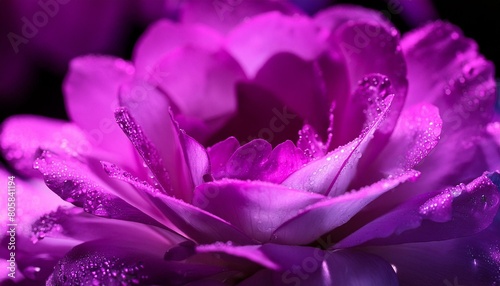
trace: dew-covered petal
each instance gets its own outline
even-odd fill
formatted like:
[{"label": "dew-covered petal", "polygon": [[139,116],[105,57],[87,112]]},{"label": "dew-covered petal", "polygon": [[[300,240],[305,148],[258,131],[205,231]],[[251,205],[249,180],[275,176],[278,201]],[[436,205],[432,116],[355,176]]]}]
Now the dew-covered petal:
[{"label": "dew-covered petal", "polygon": [[107,184],[103,181],[83,162],[62,157],[50,151],[43,151],[39,158],[35,162],[34,167],[42,174],[46,184],[49,188],[63,199],[91,214],[110,218],[134,221],[154,225],[158,225],[158,223],[140,210],[115,195],[113,187]]},{"label": "dew-covered petal", "polygon": [[331,196],[336,196],[345,192],[351,180],[355,175],[358,162],[375,133],[383,123],[386,115],[390,109],[394,95],[389,95],[385,98],[375,98],[371,106],[367,108],[367,113],[370,117],[370,122],[360,136],[344,146],[340,146],[335,150],[330,152],[323,157],[309,163],[305,166],[290,175],[282,184],[295,189],[323,194]]},{"label": "dew-covered petal", "polygon": [[324,40],[312,21],[307,17],[298,15],[292,16],[286,16],[276,12],[270,12],[252,18],[238,26],[229,34],[226,42],[226,46],[228,50],[240,64],[249,78],[254,78],[257,73],[266,62],[273,56],[279,53],[291,53],[306,61],[315,59],[324,49]]},{"label": "dew-covered petal", "polygon": [[280,0],[276,1],[258,0],[247,1],[241,0],[233,0],[229,1],[219,0],[212,1],[196,0],[187,0],[183,2],[180,18],[183,24],[198,23],[208,26],[224,34],[228,33],[232,29],[239,24],[260,14],[272,11],[276,11],[285,14],[290,14],[297,13],[300,11],[286,1]]},{"label": "dew-covered petal", "polygon": [[206,150],[210,159],[211,165],[211,170],[212,174],[215,179],[220,179],[226,176],[226,166],[228,161],[234,153],[240,146],[238,140],[234,137],[230,137],[225,140],[217,143]]},{"label": "dew-covered petal", "polygon": [[433,105],[423,103],[403,111],[400,117],[388,144],[386,145],[375,163],[378,169],[388,174],[392,174],[399,171],[413,168],[432,151],[439,141],[442,127],[442,121],[439,115],[439,110]]},{"label": "dew-covered petal", "polygon": [[264,182],[252,181],[223,180],[202,185],[197,188],[193,200],[193,204],[229,222],[234,226],[238,228],[248,235],[262,242],[270,241],[271,235],[281,224],[297,215],[301,210],[324,199],[321,195],[293,190],[282,186]]},{"label": "dew-covered petal", "polygon": [[[329,146],[329,142],[324,142],[314,128],[308,124],[305,124],[299,132],[299,138],[297,142],[297,147],[301,149],[304,153],[307,159],[311,160],[313,159],[317,159],[326,155]],[[333,114],[332,117],[333,120]]]},{"label": "dew-covered petal", "polygon": [[38,155],[38,149],[48,149],[71,156],[77,156],[80,154],[88,154],[91,150],[91,146],[82,130],[78,128],[75,124],[54,119],[31,115],[16,115],[4,121],[1,128],[0,145],[3,156],[12,167],[22,174],[30,176],[37,176],[38,172],[33,169],[33,163]]},{"label": "dew-covered petal", "polygon": [[238,148],[225,163],[225,168],[220,173],[220,177],[214,177],[218,179],[223,177],[244,180],[257,180],[275,183],[280,183],[293,172],[299,169],[307,160],[300,149],[296,148],[294,144],[290,141],[286,141],[280,144],[273,149],[270,143],[261,139],[256,139]]},{"label": "dew-covered petal", "polygon": [[198,47],[208,51],[215,51],[219,49],[221,45],[221,38],[219,34],[211,29],[200,25],[174,23],[167,20],[160,20],[149,27],[143,35],[141,36],[136,45],[133,54],[133,61],[135,65],[137,74],[142,77],[147,77],[156,72],[155,67],[162,58],[176,49],[186,46]]},{"label": "dew-covered petal", "polygon": [[[411,170],[400,175],[385,179],[359,190],[355,190],[345,194],[319,202],[304,209],[299,213],[279,227],[273,234],[272,239],[273,242],[290,244],[305,244],[310,243],[322,235],[346,223],[367,205],[385,193],[391,190],[404,182],[414,180],[419,176],[418,172]],[[302,230],[308,229],[307,233]],[[314,228],[309,227],[314,224]]]},{"label": "dew-covered petal", "polygon": [[161,240],[145,236],[140,233],[129,233],[128,236],[116,237],[112,239],[105,239],[86,242],[75,247],[58,263],[47,283],[51,285],[90,285],[94,284],[103,285],[153,285],[166,284],[173,285],[182,284],[209,276],[222,271],[221,267],[210,265],[192,265],[187,263],[166,261],[163,258],[163,251],[158,250],[168,249],[168,245],[163,244]]},{"label": "dew-covered petal", "polygon": [[483,175],[467,185],[461,184],[455,187],[439,191],[430,192],[416,197],[404,203],[388,213],[370,222],[335,245],[340,248],[356,246],[362,244],[394,244],[443,240],[475,234],[487,228],[494,219],[500,204],[500,195],[498,187],[500,180],[500,173],[493,173]]},{"label": "dew-covered petal", "polygon": [[165,96],[151,86],[144,84],[149,89],[142,100],[136,97],[133,91],[134,85],[129,89],[124,89],[120,95],[120,101],[123,107],[116,111],[116,119],[120,126],[137,150],[165,192],[169,194],[190,202],[192,192],[196,183],[201,182],[204,171],[208,170],[208,156],[203,148],[198,145],[181,130],[170,114],[170,104]]},{"label": "dew-covered petal", "polygon": [[[495,91],[494,70],[493,65],[482,57],[475,42],[465,37],[460,29],[448,23],[436,22],[427,25],[406,35],[402,42],[403,51],[408,62],[408,77],[412,84],[409,90],[406,106],[411,106],[424,101],[438,106],[443,123],[440,142],[421,164],[418,169],[423,171],[421,185],[417,185],[409,193],[417,193],[422,191],[422,185],[436,189],[465,181],[469,181],[480,175],[485,170],[495,170],[490,168],[487,158],[482,154],[481,145],[486,133],[485,129],[494,114]],[[436,162],[440,163],[440,168],[436,168]]]},{"label": "dew-covered petal", "polygon": [[[147,80],[151,84],[157,87],[167,94],[174,108],[174,114],[180,114],[184,120],[203,123],[210,129],[208,134],[200,134],[199,137],[205,138],[218,129],[236,112],[237,105],[236,90],[236,84],[245,79],[244,73],[237,62],[224,50],[211,51],[191,46],[187,46],[172,51],[159,60],[155,65]],[[187,129],[188,133],[192,130]]]},{"label": "dew-covered petal", "polygon": [[228,222],[216,216],[197,207],[175,198],[167,195],[151,186],[146,182],[141,181],[125,171],[121,170],[115,166],[106,166],[109,177],[117,180],[126,182],[132,186],[137,192],[144,195],[145,199],[148,203],[148,210],[153,209],[157,211],[152,215],[156,220],[170,229],[180,234],[190,238],[199,243],[209,243],[215,241],[232,241],[239,244],[253,244],[255,241],[237,229]]},{"label": "dew-covered petal", "polygon": [[500,279],[500,230],[497,222],[496,226],[492,226],[478,234],[462,238],[440,241],[435,241],[415,243],[408,243],[397,245],[369,247],[365,250],[374,253],[384,258],[395,267],[401,285],[417,286],[424,285],[496,285]]},{"label": "dew-covered petal", "polygon": [[70,119],[85,131],[88,135],[90,141],[93,145],[112,153],[120,153],[120,159],[124,162],[135,162],[132,146],[116,124],[113,113],[118,105],[118,94],[120,86],[133,78],[134,74],[134,68],[132,64],[121,59],[112,57],[98,56],[84,56],[72,60],[63,86],[66,108]]}]

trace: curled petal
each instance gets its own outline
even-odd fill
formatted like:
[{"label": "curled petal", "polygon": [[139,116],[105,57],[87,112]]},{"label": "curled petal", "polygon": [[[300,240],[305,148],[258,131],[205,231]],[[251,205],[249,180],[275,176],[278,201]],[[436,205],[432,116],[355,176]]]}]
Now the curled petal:
[{"label": "curled petal", "polygon": [[205,184],[200,186],[196,189],[193,201],[194,205],[203,209],[227,221],[248,235],[262,242],[269,241],[273,232],[283,223],[296,215],[303,209],[324,199],[321,195],[293,190],[287,188],[279,185],[255,181],[253,182],[230,180],[223,180],[212,183]]},{"label": "curled petal", "polygon": [[487,228],[494,219],[500,204],[500,194],[498,188],[500,173],[493,173],[488,175],[483,175],[467,185],[461,185],[441,191],[430,192],[416,197],[401,205],[392,211],[372,221],[351,234],[335,245],[340,248],[350,247],[362,244],[393,244],[443,240],[475,234]]},{"label": "curled petal", "polygon": [[[399,185],[409,180],[413,180],[420,174],[415,171],[408,171],[398,176],[380,181],[370,186],[319,202],[304,209],[298,214],[280,226],[273,234],[272,241],[289,244],[305,244],[310,243],[322,235],[346,223],[368,204],[387,192]],[[311,224],[316,227],[310,228]],[[307,228],[307,232],[302,231]]]}]

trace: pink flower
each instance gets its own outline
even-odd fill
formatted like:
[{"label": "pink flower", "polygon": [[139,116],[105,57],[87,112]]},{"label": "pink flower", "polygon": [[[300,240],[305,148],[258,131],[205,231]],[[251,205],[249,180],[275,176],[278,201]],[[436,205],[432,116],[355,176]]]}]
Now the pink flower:
[{"label": "pink flower", "polygon": [[[132,62],[110,57],[92,56],[74,59],[64,87],[70,123],[29,116],[12,117],[4,123],[0,143],[6,160],[21,174],[44,179],[50,189],[77,208],[54,211],[33,225],[36,239],[59,237],[79,243],[61,258],[51,275],[36,277],[51,284],[72,284],[260,285],[385,285],[494,284],[499,278],[498,210],[500,202],[498,164],[498,124],[492,123],[495,90],[493,66],[478,53],[477,46],[452,24],[435,21],[400,38],[398,31],[377,12],[353,6],[335,6],[310,18],[278,1],[233,2],[232,10],[206,10],[208,2],[187,0],[179,23],[161,21],[151,27],[139,41]],[[205,143],[234,135],[207,148],[190,135]]]}]

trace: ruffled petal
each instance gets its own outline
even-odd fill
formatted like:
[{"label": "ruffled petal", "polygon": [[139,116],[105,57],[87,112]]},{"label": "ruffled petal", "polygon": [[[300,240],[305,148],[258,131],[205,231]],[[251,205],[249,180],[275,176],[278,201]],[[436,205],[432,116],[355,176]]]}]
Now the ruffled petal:
[{"label": "ruffled petal", "polygon": [[462,185],[442,191],[430,192],[412,199],[386,214],[365,225],[335,245],[335,247],[342,248],[356,246],[362,244],[394,244],[443,240],[475,234],[487,228],[493,220],[500,205],[500,196],[498,184],[500,183],[500,173],[494,173],[487,175],[483,175],[467,185]]},{"label": "ruffled petal", "polygon": [[81,154],[87,154],[91,152],[92,148],[83,131],[73,124],[68,122],[31,115],[17,115],[7,119],[2,125],[2,131],[0,139],[0,146],[4,157],[16,171],[28,176],[37,176],[40,174],[35,170],[33,170],[33,164],[38,155],[38,149],[47,149],[66,154],[70,156],[77,156]]},{"label": "ruffled petal", "polygon": [[298,214],[303,209],[324,199],[321,195],[293,190],[282,186],[263,182],[251,181],[222,180],[212,183],[208,183],[200,186],[196,189],[193,201],[194,205],[227,221],[248,235],[262,242],[269,241],[273,232],[283,223]]},{"label": "ruffled petal", "polygon": [[[308,207],[282,225],[273,233],[272,240],[274,242],[290,244],[304,244],[311,243],[322,235],[346,223],[368,204],[387,192],[399,185],[407,181],[416,179],[420,173],[413,171],[409,171],[397,176],[380,181],[372,185],[356,191],[349,192],[339,196],[322,201]],[[309,227],[314,224],[314,228]],[[307,233],[303,229],[308,229]]]},{"label": "ruffled petal", "polygon": [[191,133],[191,131],[200,131],[200,129],[191,130],[187,129],[188,133],[198,138],[206,139],[223,125],[236,111],[237,106],[236,89],[236,84],[246,78],[238,63],[226,52],[222,50],[212,51],[190,46],[173,50],[158,61],[154,66],[148,77],[148,82],[162,90],[167,95],[173,106],[174,113],[181,119],[180,123],[189,123],[188,128],[195,123],[206,126],[208,130],[201,134]]},{"label": "ruffled petal", "polygon": [[257,73],[266,62],[274,55],[285,52],[293,54],[306,61],[315,59],[325,48],[324,41],[313,23],[309,18],[297,15],[292,17],[283,15],[276,12],[270,12],[250,19],[232,30],[227,39],[226,46],[228,50],[240,64],[249,78],[254,78]]},{"label": "ruffled petal", "polygon": [[260,14],[272,11],[277,11],[284,14],[292,14],[297,13],[300,11],[286,1],[280,0],[276,1],[258,0],[249,1],[235,0],[228,1],[218,0],[213,1],[195,0],[187,0],[183,2],[181,14],[181,21],[184,23],[200,23],[208,26],[224,34],[228,32],[239,24]]},{"label": "ruffled petal", "polygon": [[358,162],[361,156],[367,147],[375,132],[379,129],[391,107],[394,95],[388,95],[386,98],[382,97],[377,97],[372,100],[372,105],[367,108],[366,112],[369,124],[358,138],[344,146],[341,146],[321,158],[311,162],[294,173],[291,174],[282,184],[295,189],[309,191],[332,196],[336,196],[345,192],[351,180],[355,175]]},{"label": "ruffled petal", "polygon": [[[406,104],[408,107],[423,102],[431,103],[439,108],[443,124],[440,142],[426,158],[418,168],[423,174],[420,184],[416,185],[408,194],[422,193],[423,187],[436,189],[471,180],[481,175],[484,170],[494,171],[489,166],[488,160],[482,153],[481,146],[486,134],[486,126],[490,121],[494,112],[495,92],[494,67],[479,54],[477,46],[475,42],[465,37],[459,29],[451,24],[436,21],[406,35],[401,43],[408,65],[408,76],[411,83]],[[437,161],[440,167],[436,168]]]},{"label": "ruffled petal", "polygon": [[363,22],[377,24],[389,29],[393,28],[393,26],[383,14],[377,11],[359,6],[342,4],[338,4],[322,10],[314,16],[314,20],[317,25],[328,30],[335,30],[339,28],[344,24],[348,22]]}]

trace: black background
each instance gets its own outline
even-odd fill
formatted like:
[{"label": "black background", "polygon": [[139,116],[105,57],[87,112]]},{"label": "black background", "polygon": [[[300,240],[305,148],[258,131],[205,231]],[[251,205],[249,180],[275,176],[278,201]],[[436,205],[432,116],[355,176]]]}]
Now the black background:
[{"label": "black background", "polygon": [[[453,23],[461,27],[466,36],[474,39],[478,42],[481,52],[497,66],[500,64],[500,0],[483,0],[481,1],[433,1],[440,18]],[[10,96],[18,96],[24,100],[11,101],[2,99],[0,103],[0,120],[14,114],[25,113],[42,115],[57,118],[67,118],[64,108],[61,86],[65,73],[55,73],[34,63],[35,80],[27,83],[23,96],[19,95],[4,95],[0,92],[3,97]],[[129,60],[133,45],[144,30],[144,25],[136,24],[128,27],[126,44],[118,50],[115,55]],[[354,0],[350,1],[334,1],[344,3],[353,3],[380,10],[387,9],[387,3],[380,0]],[[403,20],[400,15],[393,15],[392,20],[402,33],[408,31],[409,27]],[[0,26],[4,20],[0,19]]]}]

